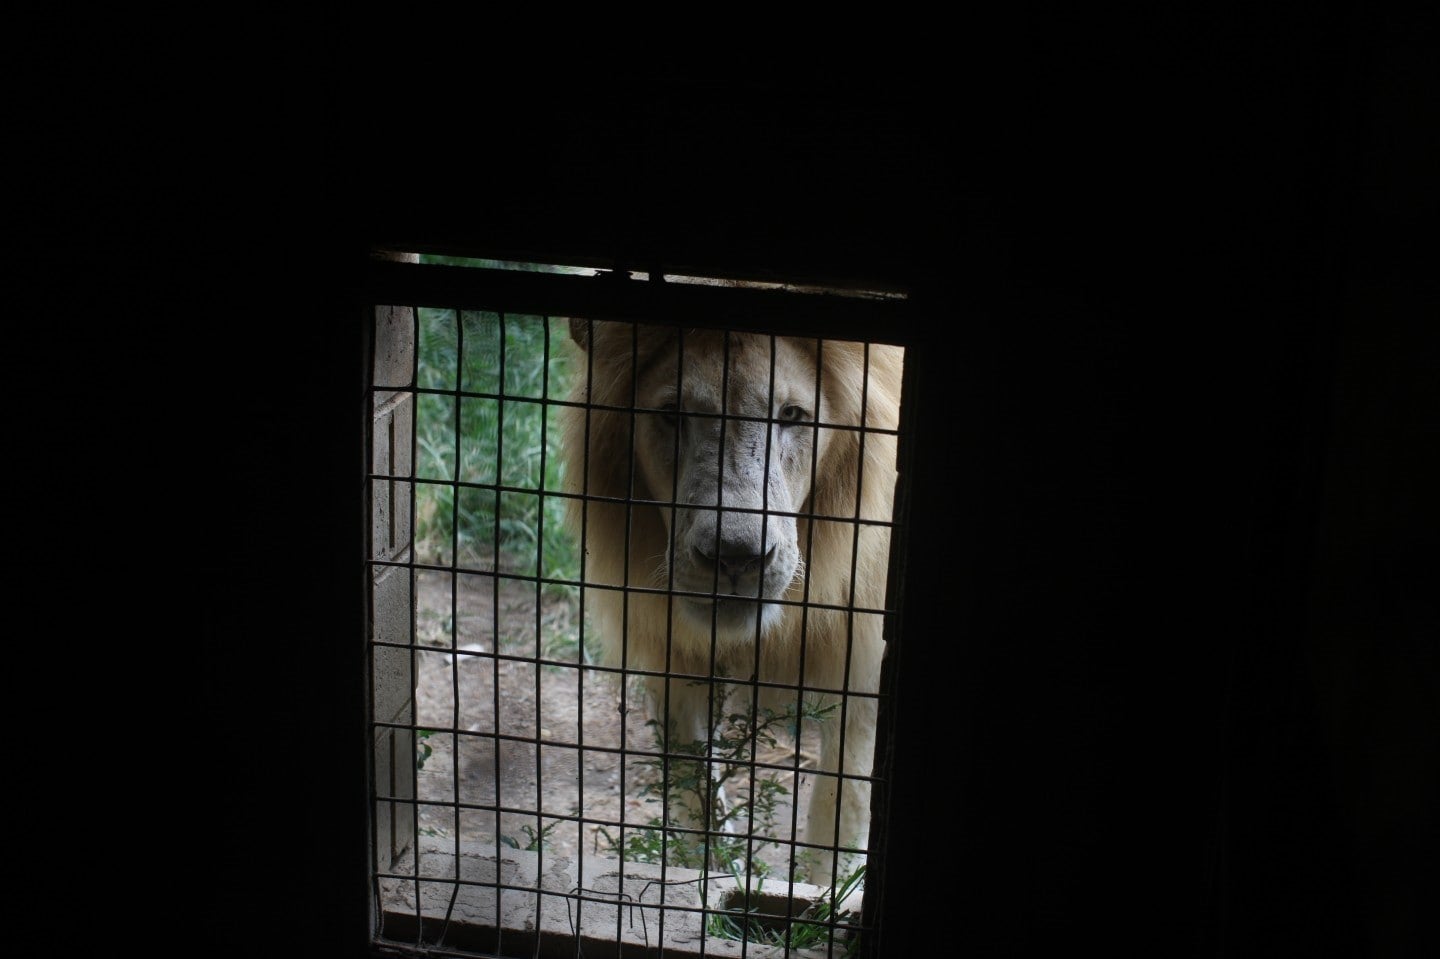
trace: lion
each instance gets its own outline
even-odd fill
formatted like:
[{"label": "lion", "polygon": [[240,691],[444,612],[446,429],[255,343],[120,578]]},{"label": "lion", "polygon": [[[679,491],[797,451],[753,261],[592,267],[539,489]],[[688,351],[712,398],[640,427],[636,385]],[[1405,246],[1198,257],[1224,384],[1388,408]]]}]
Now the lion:
[{"label": "lion", "polygon": [[[650,713],[667,731],[668,752],[711,741],[714,700],[741,690],[748,707],[796,708],[798,686],[824,720],[819,722],[821,753],[807,819],[800,877],[832,883],[836,867],[853,868],[867,847],[877,694],[884,647],[883,622],[895,480],[902,349],[894,346],[572,319],[577,375],[565,416],[564,443],[570,525],[584,544],[584,579],[606,664],[642,674]],[[683,826],[714,828],[701,804],[670,800]]]}]

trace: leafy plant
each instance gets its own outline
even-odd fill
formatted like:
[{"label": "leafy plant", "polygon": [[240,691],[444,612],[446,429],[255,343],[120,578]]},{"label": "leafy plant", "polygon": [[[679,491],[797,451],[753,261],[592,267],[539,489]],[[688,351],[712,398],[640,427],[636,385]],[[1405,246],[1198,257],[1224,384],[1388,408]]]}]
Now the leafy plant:
[{"label": "leafy plant", "polygon": [[[866,867],[862,864],[821,893],[796,917],[762,914],[757,903],[760,884],[756,885],[756,894],[746,893],[747,886],[743,874],[734,873],[737,889],[734,897],[741,905],[707,913],[706,930],[713,937],[797,949],[805,949],[828,944],[833,930],[837,936],[844,934],[837,924],[856,924],[859,918],[854,912],[838,908],[862,884]],[[849,957],[858,946],[858,935],[852,935],[847,939],[845,955]]]},{"label": "leafy plant", "polygon": [[522,846],[518,840],[508,834],[500,837],[501,841],[509,847],[531,852],[541,852],[548,841],[550,833],[561,824],[558,820],[541,828],[538,832],[532,827],[527,824],[520,827],[527,838],[526,844]]},{"label": "leafy plant", "polygon": [[[602,827],[597,835],[603,850],[630,861],[667,864],[693,869],[713,868],[764,878],[772,867],[757,855],[766,847],[783,845],[780,839],[770,838],[780,802],[791,792],[774,770],[755,777],[751,784],[735,792],[743,798],[729,805],[722,801],[726,785],[753,772],[752,754],[756,744],[778,747],[780,733],[794,733],[804,720],[824,721],[838,705],[820,707],[807,701],[778,710],[767,707],[753,712],[735,709],[721,716],[710,742],[682,742],[673,733],[667,736],[659,720],[648,721],[658,753],[669,755],[668,767],[663,755],[647,757],[636,762],[653,773],[639,791],[652,804],[668,805],[668,819],[654,817],[643,827],[627,831],[622,843]],[[683,829],[682,822],[708,822],[710,837]],[[724,697],[717,698],[717,711],[724,707]]]},{"label": "leafy plant", "polygon": [[423,770],[425,763],[433,754],[433,748],[425,741],[433,734],[434,730],[423,729],[416,731],[416,765],[417,769]]}]

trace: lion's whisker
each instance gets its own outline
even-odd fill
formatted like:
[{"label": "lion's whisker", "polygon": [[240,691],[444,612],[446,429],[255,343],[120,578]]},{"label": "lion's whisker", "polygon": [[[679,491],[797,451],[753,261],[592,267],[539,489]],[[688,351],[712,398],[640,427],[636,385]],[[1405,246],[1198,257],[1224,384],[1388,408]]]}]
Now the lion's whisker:
[{"label": "lion's whisker", "polygon": [[670,565],[668,561],[668,550],[651,557],[650,561],[656,564],[651,574],[651,585],[657,588],[668,588],[670,583]]}]

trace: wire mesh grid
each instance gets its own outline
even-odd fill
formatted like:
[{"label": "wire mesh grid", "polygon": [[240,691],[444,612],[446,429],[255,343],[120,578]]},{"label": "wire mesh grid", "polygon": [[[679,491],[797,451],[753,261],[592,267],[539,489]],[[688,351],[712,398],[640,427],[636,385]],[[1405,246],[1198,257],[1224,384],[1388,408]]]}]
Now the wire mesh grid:
[{"label": "wire mesh grid", "polygon": [[438,955],[848,955],[861,939],[874,745],[887,594],[902,351],[876,344],[456,309],[376,307],[372,404],[371,688],[373,759],[375,942],[391,949]]}]

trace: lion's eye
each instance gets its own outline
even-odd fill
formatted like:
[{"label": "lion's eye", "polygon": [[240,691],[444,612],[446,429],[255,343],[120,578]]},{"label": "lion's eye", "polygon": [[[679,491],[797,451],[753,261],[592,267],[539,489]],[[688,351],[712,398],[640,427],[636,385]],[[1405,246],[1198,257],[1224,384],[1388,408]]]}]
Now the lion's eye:
[{"label": "lion's eye", "polygon": [[679,419],[678,406],[676,403],[667,403],[657,408],[656,412],[661,415],[664,422],[668,425],[673,426],[677,424]]},{"label": "lion's eye", "polygon": [[782,425],[790,425],[808,421],[810,417],[809,411],[797,405],[787,405],[781,409],[779,416],[779,420]]}]

